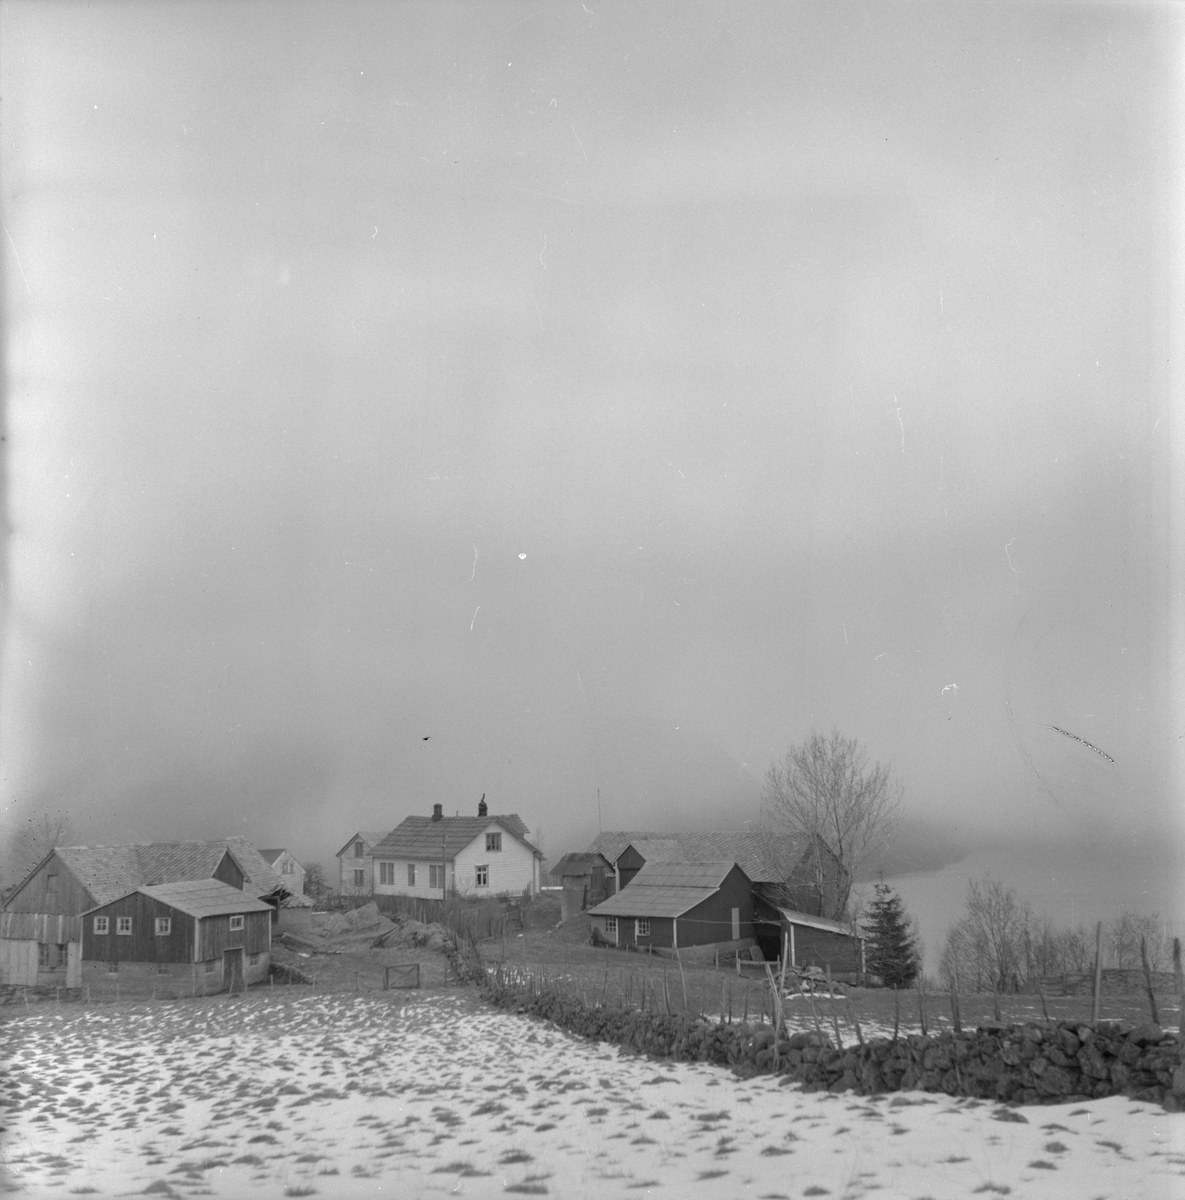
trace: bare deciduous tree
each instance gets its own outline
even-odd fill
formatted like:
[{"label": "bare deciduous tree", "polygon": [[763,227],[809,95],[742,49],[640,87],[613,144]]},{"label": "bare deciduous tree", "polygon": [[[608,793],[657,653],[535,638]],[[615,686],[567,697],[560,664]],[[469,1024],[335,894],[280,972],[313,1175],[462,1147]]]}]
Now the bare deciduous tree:
[{"label": "bare deciduous tree", "polygon": [[1034,973],[1039,973],[1042,956],[1040,934],[1035,934],[1035,921],[1028,901],[1017,896],[1015,890],[989,877],[969,880],[965,915],[949,930],[940,961],[940,974],[947,985],[973,990],[1014,991]]},{"label": "bare deciduous tree", "polygon": [[73,837],[69,815],[61,813],[51,814],[46,813],[37,818],[29,817],[17,832],[13,840],[13,855],[17,869],[24,875],[31,871],[55,846],[69,844]]},{"label": "bare deciduous tree", "polygon": [[1164,956],[1164,925],[1159,913],[1141,913],[1125,911],[1112,923],[1106,932],[1114,966],[1121,969],[1133,969],[1139,967],[1141,962],[1140,949],[1141,938],[1145,938],[1151,971],[1158,971]]},{"label": "bare deciduous tree", "polygon": [[315,900],[320,900],[330,890],[325,880],[324,872],[320,862],[307,862],[302,865],[305,872],[304,881],[304,893]]},{"label": "bare deciduous tree", "polygon": [[[810,856],[821,896],[834,892],[826,916],[843,915],[856,873],[888,831],[900,802],[903,787],[892,780],[889,767],[878,762],[869,766],[867,751],[856,739],[846,738],[834,729],[829,736],[814,731],[803,743],[790,748],[782,759],[771,764],[767,772],[762,801],[762,822],[775,845],[788,834],[806,838],[815,851]],[[834,880],[829,879],[828,853],[834,856]]]}]

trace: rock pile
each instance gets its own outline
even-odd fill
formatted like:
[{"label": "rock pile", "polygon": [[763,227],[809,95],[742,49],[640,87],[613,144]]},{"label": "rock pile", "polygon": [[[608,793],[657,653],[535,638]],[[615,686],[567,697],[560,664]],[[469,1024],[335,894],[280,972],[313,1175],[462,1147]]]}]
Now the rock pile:
[{"label": "rock pile", "polygon": [[1179,1037],[1151,1024],[1133,1026],[1119,1022],[983,1025],[973,1031],[872,1039],[863,1044],[838,1049],[826,1035],[816,1032],[784,1033],[776,1046],[773,1026],[711,1023],[701,1018],[586,1006],[572,996],[548,990],[530,991],[489,980],[485,995],[497,1007],[545,1018],[574,1033],[656,1057],[728,1065],[741,1074],[777,1073],[809,1090],[852,1091],[868,1094],[914,1089],[1024,1104],[1072,1102],[1116,1094],[1163,1104],[1171,1111],[1185,1111],[1185,1074]]}]

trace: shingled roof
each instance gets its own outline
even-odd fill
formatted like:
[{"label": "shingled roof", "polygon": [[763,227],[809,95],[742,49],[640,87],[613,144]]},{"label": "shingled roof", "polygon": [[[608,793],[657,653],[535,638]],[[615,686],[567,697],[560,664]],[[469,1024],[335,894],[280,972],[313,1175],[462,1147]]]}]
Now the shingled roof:
[{"label": "shingled roof", "polygon": [[641,840],[662,838],[667,835],[655,832],[639,831],[607,831],[599,834],[589,846],[589,852],[601,853],[611,863],[615,863],[620,854],[631,844]]},{"label": "shingled roof", "polygon": [[280,877],[245,838],[233,837],[212,841],[133,844],[120,846],[56,847],[54,852],[98,905],[105,904],[145,885],[152,886],[180,881],[209,879],[228,849],[244,874],[244,893],[253,896],[270,895],[285,887]]},{"label": "shingled roof", "polygon": [[810,843],[806,837],[781,839],[784,849],[780,851],[768,835],[761,832],[740,831],[664,834],[649,832],[618,831],[602,833],[592,843],[589,850],[602,853],[612,863],[632,844],[646,861],[735,861],[753,883],[775,883],[784,881],[786,873],[778,863],[786,859],[798,861],[806,852]]},{"label": "shingled roof", "polygon": [[246,895],[242,892],[216,879],[202,879],[177,882],[152,886],[142,886],[135,890],[192,916],[201,917],[252,912],[270,912],[272,907],[261,900]]},{"label": "shingled roof", "polygon": [[567,875],[582,875],[590,873],[595,866],[610,867],[612,865],[600,854],[595,852],[567,853],[550,869],[550,874],[554,877],[561,877]]},{"label": "shingled roof", "polygon": [[593,916],[676,917],[684,914],[713,895],[737,864],[731,860],[710,862],[646,862],[628,886],[589,911]]},{"label": "shingled roof", "polygon": [[504,830],[521,842],[541,859],[543,854],[527,840],[527,827],[516,814],[500,815],[431,818],[423,816],[408,816],[374,848],[374,858],[389,857],[440,861],[443,852],[450,860],[462,849],[483,833],[496,827]]}]

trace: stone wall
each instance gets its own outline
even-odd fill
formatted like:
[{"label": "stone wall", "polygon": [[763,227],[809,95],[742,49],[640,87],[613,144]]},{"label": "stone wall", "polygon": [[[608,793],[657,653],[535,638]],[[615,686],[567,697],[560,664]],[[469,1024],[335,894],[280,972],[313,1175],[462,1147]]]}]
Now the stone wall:
[{"label": "stone wall", "polygon": [[784,1033],[776,1047],[772,1025],[710,1023],[697,1017],[584,1006],[577,998],[546,990],[533,992],[487,980],[485,995],[498,1008],[545,1018],[574,1033],[657,1057],[728,1065],[742,1075],[776,1073],[801,1084],[807,1090],[852,1091],[871,1094],[913,1089],[1025,1104],[1074,1102],[1116,1094],[1163,1104],[1171,1111],[1185,1110],[1185,1075],[1179,1037],[1151,1024],[1133,1026],[1118,1022],[984,1025],[973,1031],[874,1039],[839,1050],[826,1035],[815,1032]]},{"label": "stone wall", "polygon": [[[1039,988],[1048,996],[1090,996],[1093,990],[1094,975],[1093,971],[1072,972],[1035,978],[1021,985],[1019,991],[1029,994],[1037,994]],[[1133,995],[1143,995],[1146,991],[1146,980],[1142,969],[1105,968],[1102,973],[1102,996]],[[1154,972],[1152,976],[1154,995],[1174,994],[1176,990],[1175,978],[1171,972]]]}]

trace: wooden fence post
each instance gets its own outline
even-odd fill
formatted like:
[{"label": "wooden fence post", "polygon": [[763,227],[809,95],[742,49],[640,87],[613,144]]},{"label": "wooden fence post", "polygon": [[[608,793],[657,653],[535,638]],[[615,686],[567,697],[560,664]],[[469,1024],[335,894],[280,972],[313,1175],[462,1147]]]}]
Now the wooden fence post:
[{"label": "wooden fence post", "polygon": [[1102,922],[1098,921],[1096,928],[1096,956],[1093,983],[1092,1006],[1092,1023],[1096,1023],[1100,1020],[1102,977]]},{"label": "wooden fence post", "polygon": [[1142,964],[1152,1021],[1156,1025],[1160,1024],[1158,1010],[1153,988],[1152,975],[1147,950],[1146,937],[1141,936],[1140,947]]},{"label": "wooden fence post", "polygon": [[1173,941],[1173,962],[1175,983],[1179,1007],[1179,1034],[1185,1039],[1185,971],[1182,966],[1182,956],[1180,939],[1175,937]]}]

